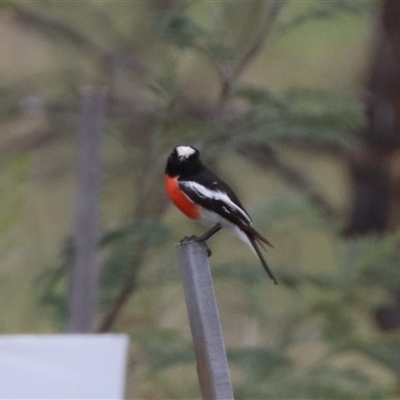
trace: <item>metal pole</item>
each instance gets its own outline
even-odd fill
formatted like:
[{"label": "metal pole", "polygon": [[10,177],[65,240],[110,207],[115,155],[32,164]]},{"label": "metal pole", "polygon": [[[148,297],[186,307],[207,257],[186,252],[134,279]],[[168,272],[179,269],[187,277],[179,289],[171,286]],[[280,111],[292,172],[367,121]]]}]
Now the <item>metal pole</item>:
[{"label": "metal pole", "polygon": [[93,323],[97,300],[99,280],[99,267],[96,255],[99,238],[99,211],[101,180],[101,155],[105,116],[106,95],[104,90],[93,88],[84,88],[82,92],[82,109],[78,140],[77,192],[75,205],[73,241],[74,251],[74,264],[70,283],[68,332],[85,333],[93,331]]},{"label": "metal pole", "polygon": [[234,399],[220,321],[213,287],[212,278],[205,245],[198,242],[186,242],[177,245],[178,259],[190,324],[197,363],[197,370],[203,399],[212,400],[225,400]]}]

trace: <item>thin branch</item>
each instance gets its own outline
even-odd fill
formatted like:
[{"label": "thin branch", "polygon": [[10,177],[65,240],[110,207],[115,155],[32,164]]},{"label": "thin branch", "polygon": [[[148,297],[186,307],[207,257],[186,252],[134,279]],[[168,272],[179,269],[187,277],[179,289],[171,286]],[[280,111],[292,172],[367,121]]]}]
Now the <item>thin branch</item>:
[{"label": "thin branch", "polygon": [[270,8],[265,20],[264,27],[256,39],[253,44],[245,54],[242,58],[234,71],[232,76],[232,80],[236,80],[241,74],[247,65],[250,63],[263,47],[266,42],[269,38],[274,24],[284,7],[290,0],[275,0],[275,1]]},{"label": "thin branch", "polygon": [[258,54],[269,38],[272,28],[280,13],[289,0],[275,0],[269,9],[269,11],[265,19],[264,26],[260,33],[248,50],[239,61],[236,67],[229,70],[225,70],[220,67],[219,72],[222,83],[221,91],[218,103],[218,109],[222,111],[231,91],[233,85],[248,65]]},{"label": "thin branch", "polygon": [[[143,237],[136,242],[135,259],[131,264],[126,267],[128,271],[125,280],[110,309],[106,314],[99,326],[96,332],[106,332],[110,330],[130,298],[136,291],[138,284],[138,276],[150,246],[148,239]],[[155,179],[153,169],[142,166],[143,170],[139,171],[136,167],[136,184],[141,187],[141,196],[138,196],[137,203],[134,214],[134,221],[141,221],[145,215],[151,215],[154,220],[159,221],[163,218],[169,203],[166,196],[153,196],[159,189],[159,180]],[[148,182],[148,185],[143,185],[143,182]],[[153,201],[156,198],[156,208]],[[144,163],[139,160],[139,165]],[[157,153],[153,157],[158,158]],[[151,160],[147,161],[152,164]]]},{"label": "thin branch", "polygon": [[125,67],[138,73],[143,73],[145,69],[144,65],[133,55],[109,50],[101,47],[87,37],[58,20],[43,16],[15,5],[14,10],[14,17],[16,21],[22,24],[33,28],[40,32],[45,34],[50,37],[58,36],[60,38],[67,41],[77,49],[86,54],[89,53],[96,57],[101,61],[107,63],[113,63]]},{"label": "thin branch", "polygon": [[63,24],[61,21],[40,15],[20,7],[16,4],[14,17],[17,22],[47,34],[55,34],[68,41],[77,48],[85,52],[100,54],[104,51],[101,49],[86,37],[82,35],[75,30]]},{"label": "thin branch", "polygon": [[113,325],[120,312],[125,304],[135,291],[137,287],[136,283],[129,281],[124,286],[114,302],[113,306],[101,323],[98,329],[97,328],[97,333],[102,333],[109,332]]},{"label": "thin branch", "polygon": [[337,213],[334,209],[324,197],[315,191],[315,190],[310,183],[309,179],[296,169],[288,165],[278,158],[272,148],[262,143],[242,143],[237,150],[239,153],[249,158],[265,169],[272,169],[292,187],[299,191],[308,195],[311,202],[324,212],[325,216],[329,218],[337,218]]},{"label": "thin branch", "polygon": [[117,318],[120,314],[123,308],[129,299],[134,293],[137,288],[137,277],[140,265],[143,263],[143,260],[148,248],[148,243],[144,241],[140,241],[137,246],[137,250],[140,254],[137,254],[135,262],[131,266],[127,267],[129,271],[125,279],[125,282],[117,296],[112,306],[103,319],[100,324],[97,330],[98,333],[102,333],[110,331]]}]

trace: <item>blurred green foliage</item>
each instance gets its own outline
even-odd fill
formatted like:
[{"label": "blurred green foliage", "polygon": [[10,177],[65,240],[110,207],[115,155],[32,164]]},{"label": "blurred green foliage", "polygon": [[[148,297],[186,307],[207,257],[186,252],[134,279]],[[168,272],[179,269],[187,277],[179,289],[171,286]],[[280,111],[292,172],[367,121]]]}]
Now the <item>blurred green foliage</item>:
[{"label": "blurred green foliage", "polygon": [[[334,92],[324,87],[290,87],[278,89],[240,79],[266,45],[276,44],[285,35],[310,24],[337,21],[339,17],[361,18],[361,13],[372,8],[371,3],[349,1],[275,2],[144,2],[126,5],[86,1],[73,8],[61,3],[9,3],[16,22],[23,22],[54,46],[58,66],[52,72],[0,89],[0,116],[9,119],[18,111],[21,97],[33,93],[24,103],[27,112],[45,112],[47,126],[39,135],[42,142],[16,148],[16,153],[26,154],[57,143],[70,149],[72,132],[76,132],[80,106],[79,88],[86,83],[108,87],[109,102],[105,164],[106,175],[102,204],[106,208],[116,198],[125,197],[119,220],[109,215],[120,211],[120,202],[103,212],[104,226],[99,251],[103,265],[98,323],[103,321],[125,289],[130,295],[109,329],[127,331],[132,337],[127,397],[150,398],[190,398],[199,396],[192,349],[172,246],[191,226],[175,228],[173,217],[167,214],[168,203],[161,189],[166,156],[177,143],[190,143],[202,148],[205,160],[215,168],[223,169],[223,158],[233,157],[237,164],[245,160],[247,168],[253,168],[254,180],[247,179],[239,164],[232,175],[240,176],[239,191],[259,193],[253,208],[254,220],[274,238],[277,250],[268,254],[274,261],[277,253],[286,253],[273,264],[280,284],[274,289],[255,260],[243,262],[230,238],[218,248],[229,249],[227,257],[214,252],[212,262],[236,398],[382,399],[399,395],[399,335],[380,332],[372,319],[377,307],[388,299],[384,288],[399,285],[399,232],[353,240],[340,237],[345,210],[331,205],[330,200],[320,196],[312,179],[296,180],[296,167],[281,154],[288,150],[304,152],[305,165],[313,156],[335,157],[335,165],[341,162],[347,149],[358,146],[357,130],[365,123],[361,102],[352,94]],[[74,260],[71,237],[67,237],[56,258],[35,279],[40,292],[41,311],[53,324],[52,329],[63,330],[67,317],[68,275]],[[26,195],[26,173],[31,159],[25,155],[12,158],[4,173],[13,184],[0,183],[0,202],[6,201],[0,221],[0,232],[17,224],[21,198]],[[212,83],[206,82],[210,96],[191,90],[184,77],[193,66],[190,59],[203,66]],[[285,184],[266,200],[260,189],[268,172],[270,180],[279,179]],[[65,147],[59,154],[58,167],[73,169],[70,158],[64,165]],[[311,262],[303,253],[323,256]]]}]

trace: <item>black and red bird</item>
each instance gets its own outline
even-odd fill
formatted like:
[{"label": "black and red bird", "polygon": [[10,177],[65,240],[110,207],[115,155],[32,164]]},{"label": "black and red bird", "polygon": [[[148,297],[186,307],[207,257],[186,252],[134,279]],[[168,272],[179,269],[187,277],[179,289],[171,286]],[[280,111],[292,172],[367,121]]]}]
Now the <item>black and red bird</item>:
[{"label": "black and red bird", "polygon": [[265,244],[273,247],[268,240],[259,233],[253,226],[251,218],[230,186],[222,180],[213,172],[204,166],[200,160],[200,153],[196,148],[185,145],[180,145],[175,147],[168,159],[166,167],[165,186],[166,191],[175,206],[190,218],[198,221],[204,225],[212,227],[202,236],[192,236],[190,240],[205,241],[223,227],[227,228],[231,233],[250,246],[260,260],[269,277],[276,283],[277,282],[258,246]]}]

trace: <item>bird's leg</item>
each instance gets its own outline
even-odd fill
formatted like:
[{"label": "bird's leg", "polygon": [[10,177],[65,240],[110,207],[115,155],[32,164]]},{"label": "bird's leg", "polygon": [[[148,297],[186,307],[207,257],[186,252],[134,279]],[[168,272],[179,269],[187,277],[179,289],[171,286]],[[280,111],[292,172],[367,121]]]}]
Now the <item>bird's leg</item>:
[{"label": "bird's leg", "polygon": [[191,238],[195,241],[206,241],[212,236],[219,231],[222,227],[218,222],[217,224],[200,236],[194,236]]},{"label": "bird's leg", "polygon": [[212,253],[208,246],[206,242],[209,238],[219,231],[222,227],[219,223],[215,225],[210,229],[200,236],[192,235],[193,236],[183,238],[181,242],[189,241],[204,242],[204,243],[206,247],[208,257],[210,257]]}]

